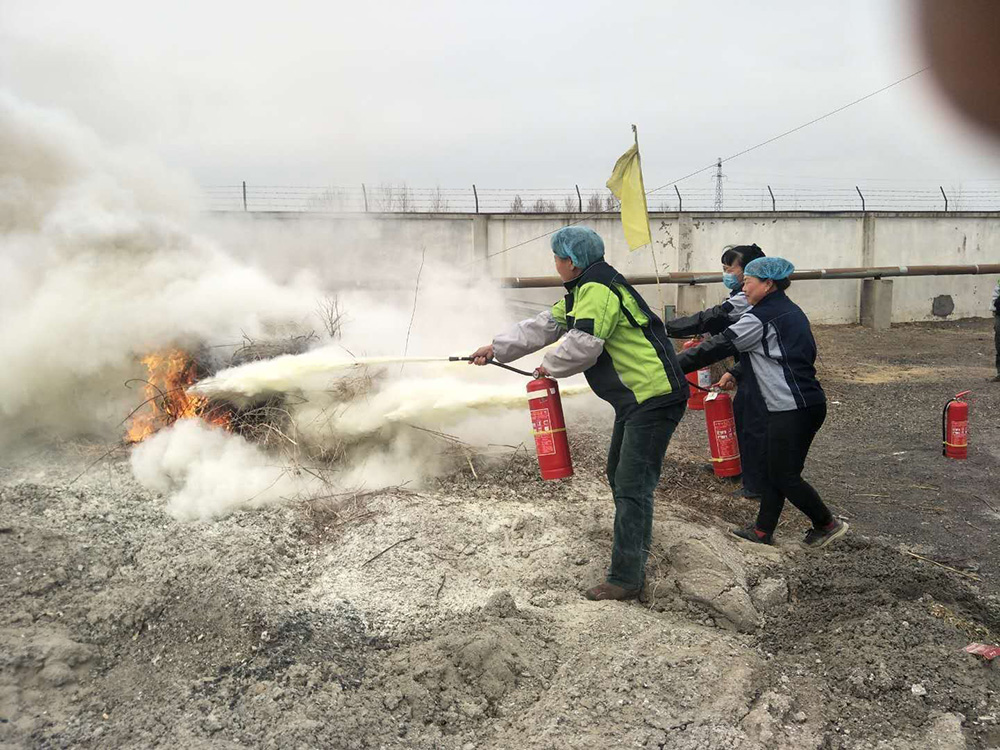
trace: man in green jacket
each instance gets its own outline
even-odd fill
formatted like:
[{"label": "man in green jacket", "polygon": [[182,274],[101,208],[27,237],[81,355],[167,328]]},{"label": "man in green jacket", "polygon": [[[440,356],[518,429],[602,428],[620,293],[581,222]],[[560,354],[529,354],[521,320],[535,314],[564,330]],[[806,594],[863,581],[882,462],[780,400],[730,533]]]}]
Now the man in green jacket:
[{"label": "man in green jacket", "polygon": [[615,423],[608,456],[607,475],[616,504],[612,558],[606,581],[586,590],[587,599],[597,600],[637,598],[644,583],[646,562],[651,545],[653,498],[668,443],[685,410],[689,390],[662,322],[619,272],[604,261],[604,243],[598,234],[587,227],[568,226],[552,234],[551,241],[556,269],[567,290],[565,297],[551,308],[495,337],[492,344],[480,348],[470,357],[474,364],[485,365],[492,359],[509,363],[559,340],[559,345],[545,355],[536,373],[561,379],[582,372],[595,393],[615,408]]}]

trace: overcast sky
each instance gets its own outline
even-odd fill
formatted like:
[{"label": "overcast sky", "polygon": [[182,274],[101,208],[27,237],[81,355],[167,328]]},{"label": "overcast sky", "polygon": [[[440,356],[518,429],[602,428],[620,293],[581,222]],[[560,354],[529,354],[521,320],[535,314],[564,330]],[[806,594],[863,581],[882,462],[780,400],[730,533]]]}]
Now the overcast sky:
[{"label": "overcast sky", "polygon": [[[744,0],[631,2],[392,2],[144,2],[0,0],[0,85],[23,99],[68,110],[112,143],[144,146],[204,184],[348,185],[393,182],[419,186],[554,187],[603,185],[617,156],[631,143],[630,122],[639,127],[647,189],[659,185],[840,106],[924,66],[913,40],[909,4],[901,0],[843,0],[837,3],[773,0],[753,4]],[[1000,167],[940,104],[927,73],[856,107],[725,166],[728,186],[874,180],[954,182],[1000,177]],[[687,182],[692,187],[712,187],[706,173]]]}]

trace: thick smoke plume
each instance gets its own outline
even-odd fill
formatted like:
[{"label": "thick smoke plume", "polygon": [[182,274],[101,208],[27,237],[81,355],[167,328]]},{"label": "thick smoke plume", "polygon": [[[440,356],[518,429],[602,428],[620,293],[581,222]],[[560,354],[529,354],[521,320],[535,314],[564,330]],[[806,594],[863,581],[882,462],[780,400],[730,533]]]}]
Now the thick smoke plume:
[{"label": "thick smoke plume", "polygon": [[[521,378],[492,369],[429,363],[370,363],[365,369],[366,389],[344,387],[346,370],[333,364],[380,357],[441,358],[470,352],[509,321],[502,297],[482,270],[456,263],[455,247],[414,247],[402,241],[392,254],[373,255],[366,241],[372,230],[363,225],[338,233],[329,223],[256,221],[252,217],[210,218],[199,212],[197,191],[186,178],[143,154],[109,148],[73,119],[0,94],[0,345],[5,365],[0,371],[0,441],[73,437],[85,433],[120,439],[123,418],[143,397],[122,383],[145,374],[138,360],[146,354],[172,348],[216,351],[221,361],[246,337],[260,340],[316,331],[318,348],[285,365],[269,363],[219,374],[214,394],[251,401],[263,392],[284,396],[294,445],[340,457],[323,490],[369,488],[406,483],[412,486],[454,466],[456,438],[471,445],[531,443]],[[146,487],[167,497],[170,510],[179,518],[206,518],[316,490],[295,467],[311,455],[273,456],[235,435],[185,420],[133,450],[133,472]],[[335,296],[342,316],[335,330],[325,330],[321,310]]]},{"label": "thick smoke plume", "polygon": [[127,377],[142,374],[135,366],[136,356],[173,346],[192,347],[202,343],[238,339],[242,333],[258,337],[274,327],[308,323],[319,294],[304,274],[290,284],[277,285],[259,270],[234,260],[208,238],[190,233],[194,193],[185,178],[143,156],[106,149],[93,135],[65,116],[39,109],[0,93],[0,347],[5,361],[0,371],[0,435],[33,427],[61,435],[113,426],[127,392],[120,386]]},{"label": "thick smoke plume", "polygon": [[316,487],[316,478],[296,473],[288,467],[278,466],[256,447],[237,437],[197,419],[183,419],[136,447],[131,458],[134,475],[143,485],[168,497],[168,508],[179,520],[202,520],[221,515],[240,507],[252,508],[306,494]]}]

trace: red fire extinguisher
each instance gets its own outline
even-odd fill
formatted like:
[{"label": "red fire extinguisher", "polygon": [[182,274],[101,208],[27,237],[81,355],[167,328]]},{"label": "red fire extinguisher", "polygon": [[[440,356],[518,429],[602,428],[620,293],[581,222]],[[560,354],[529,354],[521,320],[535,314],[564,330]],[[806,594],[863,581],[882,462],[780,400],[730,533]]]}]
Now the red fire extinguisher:
[{"label": "red fire extinguisher", "polygon": [[946,403],[943,412],[942,422],[943,456],[954,459],[966,459],[968,450],[967,441],[967,436],[969,405],[962,399],[972,391],[965,391],[957,394]]},{"label": "red fire extinguisher", "polygon": [[531,418],[541,476],[544,481],[565,478],[573,475],[572,463],[558,385],[555,380],[547,377],[538,377],[528,382],[527,391]]},{"label": "red fire extinguisher", "polygon": [[712,392],[704,395],[704,406],[712,464],[716,476],[723,477],[738,476],[741,472],[741,462],[731,398],[725,392]]},{"label": "red fire extinguisher", "polygon": [[[709,368],[702,368],[695,372],[687,373],[686,378],[691,385],[688,402],[688,408],[692,410],[703,410],[706,396],[706,391],[711,384],[711,373]],[[685,350],[696,347],[701,341],[694,339],[685,342],[682,348]]]}]

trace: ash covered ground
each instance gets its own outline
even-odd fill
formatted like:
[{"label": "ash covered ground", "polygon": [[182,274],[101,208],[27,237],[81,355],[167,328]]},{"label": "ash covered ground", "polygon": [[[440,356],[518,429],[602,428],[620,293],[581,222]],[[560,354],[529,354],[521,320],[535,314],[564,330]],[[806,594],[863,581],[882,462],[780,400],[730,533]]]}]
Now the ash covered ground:
[{"label": "ash covered ground", "polygon": [[[1000,525],[997,467],[1000,454],[1000,386],[989,384],[990,321],[901,325],[884,334],[851,327],[818,329],[822,379],[832,403],[806,471],[833,507],[852,522],[852,534],[825,552],[810,555],[794,546],[805,525],[787,511],[775,549],[747,545],[726,536],[727,524],[749,518],[753,508],[703,471],[705,431],[700,413],[688,413],[671,448],[659,489],[647,594],[640,603],[586,602],[580,592],[601,577],[610,551],[612,503],[601,471],[610,425],[597,421],[570,424],[578,472],[570,482],[539,481],[534,458],[523,450],[449,474],[418,491],[387,490],[241,510],[214,521],[178,522],[164,502],[134,481],[127,458],[104,459],[72,481],[105,451],[104,444],[68,443],[5,454],[0,471],[0,747],[377,748],[599,747],[718,748],[982,748],[1000,745],[1000,674],[995,666],[961,651],[970,642],[1000,640],[997,555],[991,542]],[[938,419],[946,397],[973,388],[970,460],[951,463],[940,457]]]}]

